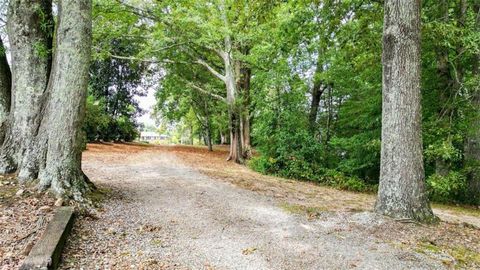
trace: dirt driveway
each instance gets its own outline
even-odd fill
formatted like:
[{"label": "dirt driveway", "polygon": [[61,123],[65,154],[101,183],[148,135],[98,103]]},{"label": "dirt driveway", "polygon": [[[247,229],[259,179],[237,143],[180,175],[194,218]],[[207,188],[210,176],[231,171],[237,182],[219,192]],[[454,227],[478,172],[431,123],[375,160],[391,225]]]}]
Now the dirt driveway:
[{"label": "dirt driveway", "polygon": [[[111,198],[106,201],[103,208],[96,217],[87,217],[77,222],[73,237],[69,240],[62,269],[443,269],[455,264],[455,259],[446,254],[420,250],[409,245],[412,236],[408,232],[422,226],[411,225],[398,233],[392,232],[397,223],[366,211],[310,211],[305,215],[294,206],[279,198],[242,188],[228,181],[223,181],[200,172],[174,152],[162,148],[131,146],[115,149],[115,147],[93,145],[84,155],[84,170],[99,187],[110,189]],[[472,229],[466,233],[476,237],[478,230]]]}]

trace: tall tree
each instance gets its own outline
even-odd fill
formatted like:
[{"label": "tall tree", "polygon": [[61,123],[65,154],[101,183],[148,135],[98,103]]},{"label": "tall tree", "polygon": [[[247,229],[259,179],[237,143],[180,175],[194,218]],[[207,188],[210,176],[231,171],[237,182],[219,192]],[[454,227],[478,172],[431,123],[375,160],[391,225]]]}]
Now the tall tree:
[{"label": "tall tree", "polygon": [[0,143],[3,143],[4,133],[6,127],[4,126],[8,116],[10,110],[11,100],[11,75],[10,68],[7,61],[5,48],[3,44],[1,37],[0,40]]},{"label": "tall tree", "polygon": [[420,13],[421,5],[420,0],[408,0],[404,1],[386,0],[384,4],[383,57],[383,97],[382,120],[381,162],[379,191],[375,209],[379,213],[397,218],[405,218],[422,221],[430,221],[435,218],[429,205],[425,189],[425,180],[423,162],[421,123],[420,84],[421,73],[420,66]]},{"label": "tall tree", "polygon": [[[472,96],[472,107],[475,108],[474,117],[471,130],[467,137],[465,149],[465,158],[469,167],[469,172],[467,177],[470,195],[474,198],[470,201],[480,203],[480,90],[478,87],[473,91],[475,91]],[[480,72],[480,52],[477,51],[473,58],[473,73],[475,76],[476,80],[479,80]],[[480,32],[480,3],[478,1],[473,7],[475,18],[475,27],[478,32]]]},{"label": "tall tree", "polygon": [[41,188],[51,187],[56,194],[63,196],[80,200],[87,188],[85,177],[81,169],[81,157],[83,146],[82,126],[85,113],[85,107],[87,91],[91,48],[92,7],[91,0],[60,0],[58,7],[59,12],[58,19],[58,26],[56,32],[55,53],[53,63],[53,69],[48,91],[49,97],[41,130],[47,135],[47,149],[45,165],[40,172],[39,176]]},{"label": "tall tree", "polygon": [[[0,173],[11,172],[18,168],[18,177],[23,180],[40,179],[39,187],[43,189],[51,187],[57,196],[82,201],[84,193],[87,189],[86,178],[81,169],[81,154],[83,147],[83,136],[81,131],[85,110],[91,42],[91,0],[62,0],[58,2],[58,13],[55,37],[55,46],[52,50],[52,1],[29,0],[31,1],[11,1],[9,8],[8,31],[11,43],[13,84],[12,90],[14,100],[9,121],[9,129],[1,151]],[[53,61],[51,55],[54,50]]]},{"label": "tall tree", "polygon": [[53,31],[52,2],[48,0],[34,0],[22,1],[14,0],[9,2],[7,24],[7,30],[9,38],[12,64],[11,68],[12,74],[12,97],[11,112],[4,141],[0,151],[0,173],[9,173],[15,171],[19,166],[28,147],[32,144],[41,120],[41,107],[46,89],[51,67],[51,54]]}]

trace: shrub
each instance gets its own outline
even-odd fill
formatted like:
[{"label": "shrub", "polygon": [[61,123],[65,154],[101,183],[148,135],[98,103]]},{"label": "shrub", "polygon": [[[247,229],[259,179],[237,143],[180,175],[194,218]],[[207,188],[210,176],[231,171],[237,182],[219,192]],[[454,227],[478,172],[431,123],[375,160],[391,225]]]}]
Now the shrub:
[{"label": "shrub", "polygon": [[466,199],[466,194],[468,187],[465,175],[459,172],[455,171],[451,171],[448,175],[444,176],[436,174],[429,176],[427,180],[427,186],[429,193],[431,199],[438,202],[458,202],[462,201]]}]

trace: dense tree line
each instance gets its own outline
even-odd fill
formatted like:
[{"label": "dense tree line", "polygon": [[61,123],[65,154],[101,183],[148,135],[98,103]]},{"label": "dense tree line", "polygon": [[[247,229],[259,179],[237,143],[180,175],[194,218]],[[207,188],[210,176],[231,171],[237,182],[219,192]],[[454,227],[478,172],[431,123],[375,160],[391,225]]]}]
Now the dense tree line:
[{"label": "dense tree line", "polygon": [[125,41],[113,40],[109,47],[109,54],[96,57],[92,62],[90,66],[89,95],[87,101],[87,113],[84,127],[86,136],[88,141],[132,141],[138,137],[138,124],[135,118],[143,113],[134,97],[144,95],[144,89],[149,87],[148,77],[149,69],[149,65],[142,63],[136,63],[127,60],[114,58],[110,55],[127,54],[132,54],[136,52],[135,45],[125,43]]},{"label": "dense tree line", "polygon": [[[94,0],[93,59],[91,63],[87,120],[84,126],[89,140],[131,140],[134,136],[135,124],[132,120],[139,111],[134,98],[147,73],[155,71],[158,79],[156,115],[163,121],[175,122],[189,137],[189,143],[196,136],[212,148],[213,143],[230,143],[229,160],[244,163],[261,172],[303,180],[315,181],[347,189],[361,191],[379,189],[376,211],[392,216],[426,220],[433,219],[426,196],[441,201],[480,204],[480,115],[479,110],[480,4],[474,0],[438,1],[399,1],[331,0],[297,1],[167,0],[161,1]],[[35,178],[42,162],[26,162],[39,159],[34,146],[41,142],[40,133],[50,134],[53,143],[58,137],[49,129],[42,133],[44,104],[49,104],[51,79],[57,72],[51,52],[61,48],[61,35],[52,35],[54,27],[61,31],[61,19],[54,23],[49,1],[32,1],[29,7],[38,4],[42,12],[15,6],[19,1],[11,1],[9,9],[26,16],[9,16],[8,25],[12,59],[11,76],[1,59],[0,120],[5,137],[1,152],[1,172],[9,172],[19,169],[22,177]],[[28,45],[15,28],[33,22],[25,19],[27,15],[36,18]],[[78,122],[59,116],[51,125]],[[5,118],[9,102],[10,90],[13,95],[11,113]]]},{"label": "dense tree line", "polygon": [[[410,55],[417,47],[410,47],[405,51],[419,63],[408,67],[413,77],[407,80],[412,83],[418,81],[421,97],[413,90],[411,98],[393,93],[392,110],[388,102],[392,99],[384,97],[383,115],[406,116],[408,125],[395,126],[382,133],[382,69],[389,65],[384,57],[382,67],[382,46],[393,41],[394,52],[398,53],[397,43],[406,42],[405,34],[388,40],[382,34],[391,10],[388,1],[253,1],[192,1],[184,0],[130,5],[128,1],[98,1],[100,9],[127,12],[137,21],[147,22],[148,29],[130,29],[122,32],[117,25],[118,37],[128,32],[143,32],[142,51],[136,54],[123,55],[123,59],[157,64],[166,73],[158,89],[158,114],[173,121],[196,122],[197,134],[211,134],[217,144],[226,132],[231,143],[230,159],[240,162],[249,157],[251,145],[260,152],[248,163],[259,171],[298,179],[318,181],[353,190],[373,190],[382,178],[402,177],[394,182],[408,181],[412,176],[381,170],[382,158],[393,152],[391,157],[396,163],[407,158],[411,163],[398,165],[401,172],[412,171],[419,185],[413,190],[422,190],[423,182],[430,197],[440,201],[479,203],[478,154],[479,114],[478,110],[479,4],[475,1],[410,1],[401,4],[401,11],[410,6],[408,17],[417,11],[420,30],[411,32],[412,38],[418,35],[418,56]],[[409,134],[401,146],[388,144],[388,134],[392,134],[393,141],[399,143],[397,136],[400,130]],[[208,118],[214,125],[205,125],[205,111],[209,111]],[[125,25],[125,19],[117,18],[118,25]],[[389,84],[384,82],[384,95]]]}]

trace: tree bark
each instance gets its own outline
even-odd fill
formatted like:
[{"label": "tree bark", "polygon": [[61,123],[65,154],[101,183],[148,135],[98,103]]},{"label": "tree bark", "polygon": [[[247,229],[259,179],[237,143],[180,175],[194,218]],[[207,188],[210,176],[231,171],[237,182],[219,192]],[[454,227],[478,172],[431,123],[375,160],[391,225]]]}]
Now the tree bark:
[{"label": "tree bark", "polygon": [[[466,140],[465,149],[465,158],[466,164],[469,170],[467,177],[470,192],[472,198],[472,202],[476,203],[480,203],[480,90],[476,88],[476,92],[473,93],[472,100],[473,108],[476,108],[474,118],[471,124],[472,129]],[[476,53],[478,54],[474,57],[472,73],[478,78],[480,75],[480,53]],[[473,6],[474,13],[476,14],[476,27],[477,31],[480,31],[480,3],[478,3]]]},{"label": "tree bark", "polygon": [[212,142],[211,129],[210,111],[209,109],[207,100],[204,100],[205,113],[206,131],[206,140],[208,148],[209,151],[213,151],[213,146]]},{"label": "tree bark", "polygon": [[[250,91],[251,69],[247,67],[245,63],[237,61],[237,68],[236,72],[237,76],[237,88],[240,94],[242,99],[242,103],[240,109],[240,119],[241,141],[242,148],[243,152],[242,154],[244,158],[251,158],[251,147],[250,124]],[[246,48],[243,53],[247,55],[249,51]]]},{"label": "tree bark", "polygon": [[309,115],[309,123],[310,129],[313,133],[315,130],[317,125],[316,124],[318,112],[320,105],[321,98],[324,92],[325,88],[322,81],[318,79],[318,76],[322,73],[323,69],[321,61],[321,57],[319,56],[317,60],[317,65],[314,77],[314,84],[311,92],[312,98]]},{"label": "tree bark", "polygon": [[[243,163],[242,146],[240,124],[241,112],[238,107],[237,100],[238,91],[237,86],[237,81],[235,69],[235,63],[233,55],[232,40],[230,34],[226,33],[224,37],[224,50],[221,54],[224,62],[225,75],[216,75],[225,82],[227,97],[227,103],[229,118],[230,144],[230,151],[227,160],[233,160],[237,163]],[[230,29],[227,13],[227,8],[224,0],[221,3],[222,18],[225,29]]]},{"label": "tree bark", "polygon": [[0,37],[0,144],[2,143],[5,135],[6,123],[10,111],[11,101],[11,73],[9,65],[7,60],[5,47],[4,47],[2,39]]},{"label": "tree bark", "polygon": [[0,174],[10,173],[15,171],[20,164],[28,146],[32,145],[33,141],[38,129],[41,119],[40,113],[51,67],[51,54],[53,30],[52,4],[50,0],[11,0],[9,4],[7,27],[11,51],[12,64],[11,68],[12,74],[12,98],[11,111],[3,144],[0,150]]},{"label": "tree bark", "polygon": [[87,180],[81,169],[81,161],[83,136],[82,127],[84,119],[88,80],[88,72],[90,60],[92,16],[91,12],[92,0],[60,0],[58,4],[58,26],[56,32],[56,46],[51,77],[48,89],[49,98],[41,128],[46,136],[46,142],[45,167],[40,170],[39,176],[40,182],[38,186],[42,189],[51,188],[58,197],[83,201],[83,195],[88,189]]},{"label": "tree bark", "polygon": [[386,0],[385,5],[383,47],[383,97],[382,120],[381,164],[379,189],[375,210],[379,213],[396,218],[405,218],[425,222],[434,221],[435,217],[430,207],[425,190],[421,125],[420,82],[420,5],[420,0],[408,0],[402,1]]},{"label": "tree bark", "polygon": [[228,35],[225,39],[225,51],[230,53],[226,53],[224,60],[225,66],[225,81],[227,93],[227,104],[229,112],[230,118],[229,116],[230,136],[230,151],[229,156],[226,160],[233,160],[237,163],[243,163],[242,149],[241,140],[240,119],[240,115],[238,106],[237,101],[237,91],[235,73],[235,68],[233,63],[231,40]]},{"label": "tree bark", "polygon": [[227,144],[226,135],[222,132],[224,131],[220,131],[220,144],[222,145]]},{"label": "tree bark", "polygon": [[194,143],[193,124],[190,124],[189,130],[190,128],[189,136],[190,134],[189,139],[189,145],[193,145]]}]

